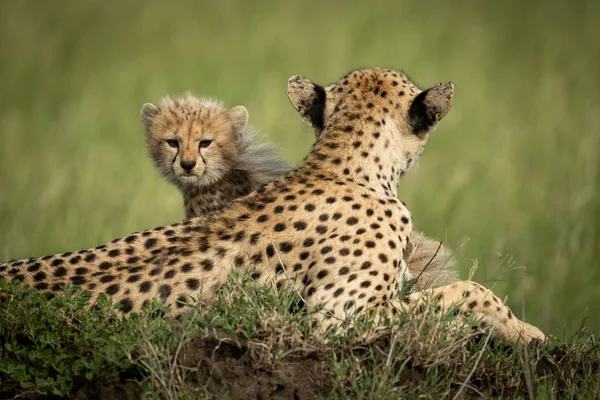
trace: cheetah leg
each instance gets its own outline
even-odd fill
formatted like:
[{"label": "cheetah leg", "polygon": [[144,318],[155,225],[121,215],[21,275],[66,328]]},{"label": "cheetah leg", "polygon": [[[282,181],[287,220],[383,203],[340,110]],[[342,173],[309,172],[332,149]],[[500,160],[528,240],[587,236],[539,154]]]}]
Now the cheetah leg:
[{"label": "cheetah leg", "polygon": [[482,320],[482,326],[490,327],[495,336],[506,339],[511,342],[519,341],[528,343],[535,339],[545,341],[546,337],[543,332],[534,326],[517,319],[512,312],[492,291],[473,281],[461,281],[448,285],[413,293],[399,301],[394,301],[392,305],[395,310],[403,312],[420,310],[421,305],[426,305],[431,301],[437,302],[436,315],[438,311],[447,312],[457,308],[460,314],[466,316],[473,316]]}]

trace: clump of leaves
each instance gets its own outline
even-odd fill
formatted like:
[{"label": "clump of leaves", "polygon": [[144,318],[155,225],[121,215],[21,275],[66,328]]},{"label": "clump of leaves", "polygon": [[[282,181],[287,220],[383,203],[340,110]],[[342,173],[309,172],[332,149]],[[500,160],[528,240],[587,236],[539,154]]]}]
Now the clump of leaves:
[{"label": "clump of leaves", "polygon": [[73,287],[66,287],[63,295],[49,299],[35,289],[21,288],[19,284],[0,281],[2,296],[0,311],[0,374],[1,390],[7,392],[27,392],[60,395],[66,395],[76,387],[89,380],[115,377],[133,366],[127,351],[139,345],[140,331],[152,327],[151,335],[157,340],[170,334],[171,328],[169,324],[150,324],[151,317],[161,307],[156,303],[142,314],[121,318],[117,309],[106,297],[101,297],[93,309],[85,309],[90,294]]}]

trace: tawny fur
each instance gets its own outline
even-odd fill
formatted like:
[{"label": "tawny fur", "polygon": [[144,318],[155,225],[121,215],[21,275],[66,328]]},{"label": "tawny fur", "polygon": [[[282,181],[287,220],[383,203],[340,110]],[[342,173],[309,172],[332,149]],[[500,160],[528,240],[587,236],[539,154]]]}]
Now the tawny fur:
[{"label": "tawny fur", "polygon": [[[141,113],[149,155],[160,174],[168,181],[178,187],[183,196],[186,218],[205,216],[218,212],[231,205],[232,201],[248,194],[262,185],[279,177],[290,171],[291,167],[279,154],[275,145],[265,142],[259,133],[247,124],[248,114],[244,107],[238,106],[228,110],[221,103],[211,99],[201,98],[189,94],[181,98],[164,98],[158,107],[148,103],[143,106]],[[180,166],[182,160],[195,163],[194,167],[188,171]],[[178,142],[177,149],[170,145],[169,140]],[[204,147],[207,142],[211,143]]]},{"label": "tawny fur", "polygon": [[[234,123],[228,115],[232,112],[215,100],[196,97],[190,94],[180,98],[164,98],[158,107],[146,103],[141,112],[149,155],[160,173],[177,186],[183,195],[186,218],[203,217],[221,211],[231,205],[232,201],[289,172],[292,168],[279,154],[275,145],[267,142],[248,124]],[[449,284],[458,280],[454,257],[440,242],[415,232],[410,237],[411,250],[406,253],[405,258],[410,276],[417,278],[414,286],[416,290]],[[197,148],[197,143],[207,137],[214,140],[201,157],[198,150],[199,163],[203,161],[206,167],[192,180],[173,164],[178,163],[181,157],[173,157],[173,152],[166,140],[177,136],[182,148]],[[202,175],[208,171],[216,178],[206,179]],[[317,140],[321,130],[315,127]]]},{"label": "tawny fur", "polygon": [[[292,282],[308,308],[322,306],[313,321],[315,330],[322,332],[333,326],[344,327],[348,317],[379,311],[392,315],[397,312],[416,311],[433,295],[442,314],[457,308],[461,313],[483,318],[494,334],[511,341],[546,339],[540,329],[521,321],[488,290],[470,282],[457,282],[451,285],[412,294],[401,301],[395,300],[405,283],[405,266],[403,261],[412,227],[410,212],[397,197],[397,183],[421,153],[438,123],[450,109],[454,88],[449,82],[422,91],[399,72],[375,68],[354,71],[339,80],[325,97],[325,126],[313,149],[297,169],[238,200],[221,213],[207,218],[196,218],[124,237],[91,249],[0,264],[0,277],[9,281],[16,280],[49,294],[60,294],[64,284],[78,285],[90,292],[93,304],[103,292],[121,305],[121,312],[139,311],[154,297],[163,298],[174,316],[190,309],[184,304],[197,299],[200,307],[214,300],[216,292],[236,270],[239,277],[248,274],[260,284]],[[303,78],[295,77],[290,81],[295,85],[317,85]],[[183,148],[183,156],[189,156],[188,149]]]},{"label": "tawny fur", "polygon": [[[456,267],[456,261],[451,251],[444,246],[442,242],[428,237],[421,233],[412,231],[404,259],[408,267],[409,277],[414,278],[413,289],[417,291],[433,287],[446,285],[458,281],[459,277]],[[320,89],[311,83],[300,85],[294,80],[289,80],[288,85],[288,98],[304,122],[314,130],[315,139],[318,141],[327,123],[326,98],[331,95],[332,86]]]}]

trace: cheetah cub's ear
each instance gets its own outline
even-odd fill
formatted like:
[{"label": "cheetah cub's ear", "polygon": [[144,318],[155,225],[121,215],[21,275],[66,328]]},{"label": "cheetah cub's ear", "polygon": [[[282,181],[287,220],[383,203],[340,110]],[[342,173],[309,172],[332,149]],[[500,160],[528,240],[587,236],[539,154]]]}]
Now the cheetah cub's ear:
[{"label": "cheetah cub's ear", "polygon": [[153,121],[158,114],[159,110],[156,106],[150,103],[145,103],[142,107],[140,114],[142,122],[144,126],[146,135],[149,135],[150,131]]},{"label": "cheetah cub's ear", "polygon": [[425,136],[434,130],[437,124],[447,113],[450,109],[454,92],[454,85],[449,82],[439,84],[421,93],[415,97],[408,111],[409,117],[409,123],[412,131],[419,136]]},{"label": "cheetah cub's ear", "polygon": [[243,106],[239,105],[232,108],[228,111],[228,115],[231,120],[234,131],[239,135],[243,132],[246,127],[247,123],[248,123],[249,117],[247,109]]}]

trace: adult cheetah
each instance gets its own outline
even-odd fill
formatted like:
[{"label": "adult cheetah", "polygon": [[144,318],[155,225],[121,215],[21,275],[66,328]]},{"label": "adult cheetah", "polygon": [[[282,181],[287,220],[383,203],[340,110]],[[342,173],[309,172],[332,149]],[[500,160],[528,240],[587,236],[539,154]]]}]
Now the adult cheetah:
[{"label": "adult cheetah", "polygon": [[[415,158],[419,155],[438,122],[449,110],[453,94],[453,84],[441,84],[424,91],[413,85],[403,73],[375,68],[352,71],[330,88],[331,96],[325,98],[325,126],[316,144],[298,168],[285,176],[238,200],[222,213],[208,218],[197,218],[131,235],[92,249],[0,264],[0,276],[50,293],[58,291],[63,284],[72,283],[90,291],[92,302],[104,292],[122,305],[122,312],[139,311],[144,303],[157,296],[166,300],[173,314],[183,313],[190,298],[209,301],[234,269],[241,273],[253,271],[253,277],[261,283],[294,280],[308,307],[323,304],[317,323],[324,330],[349,316],[381,308],[392,311],[414,306],[432,294],[439,297],[440,308],[446,310],[460,302],[460,309],[479,316],[494,327],[493,332],[511,340],[545,339],[540,330],[517,319],[490,291],[471,282],[462,282],[423,293],[414,293],[403,303],[395,300],[404,276],[402,257],[412,225],[409,211],[396,197],[397,182]],[[301,84],[304,79],[296,77],[292,80]]]},{"label": "adult cheetah", "polygon": [[[227,109],[217,101],[188,94],[180,98],[165,97],[158,106],[148,103],[142,107],[141,116],[149,155],[160,174],[169,182],[177,186],[183,196],[186,218],[203,217],[223,210],[236,199],[289,172],[292,168],[277,152],[275,146],[262,140],[260,136],[248,123],[248,112],[242,105]],[[404,254],[410,276],[415,277],[414,290],[449,284],[458,280],[453,256],[440,243],[416,232],[411,232],[409,242],[410,248]],[[310,97],[312,93],[296,92],[300,88],[290,83],[288,87],[289,97],[298,111],[308,102],[316,110],[323,105],[316,96]],[[302,112],[304,120],[320,134],[323,128],[323,122],[307,121]]]}]

